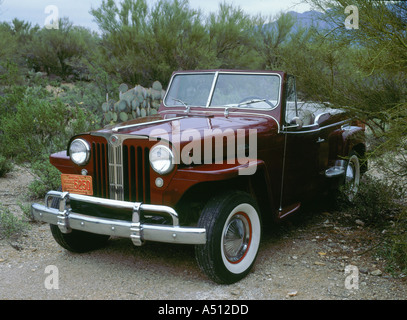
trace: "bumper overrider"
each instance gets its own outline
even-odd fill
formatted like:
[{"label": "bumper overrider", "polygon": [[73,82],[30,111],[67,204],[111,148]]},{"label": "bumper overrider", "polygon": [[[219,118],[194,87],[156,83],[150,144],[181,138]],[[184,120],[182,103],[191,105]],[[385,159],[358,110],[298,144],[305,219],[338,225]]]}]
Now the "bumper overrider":
[{"label": "bumper overrider", "polygon": [[[57,191],[49,191],[45,198],[45,205],[34,203],[31,207],[31,214],[35,220],[57,225],[62,233],[68,233],[74,230],[79,230],[92,233],[126,238],[130,238],[135,246],[140,246],[146,241],[151,241],[184,244],[206,244],[206,228],[190,227],[180,226],[177,212],[173,208],[166,206],[114,200]],[[92,216],[77,212],[73,212],[69,205],[70,200],[107,208],[121,210],[130,210],[132,214],[131,221],[106,218]],[[154,215],[167,217],[171,217],[172,221],[172,225],[168,225],[141,223],[141,217],[144,215]],[[54,199],[59,199],[59,209],[49,207],[49,202]]]}]

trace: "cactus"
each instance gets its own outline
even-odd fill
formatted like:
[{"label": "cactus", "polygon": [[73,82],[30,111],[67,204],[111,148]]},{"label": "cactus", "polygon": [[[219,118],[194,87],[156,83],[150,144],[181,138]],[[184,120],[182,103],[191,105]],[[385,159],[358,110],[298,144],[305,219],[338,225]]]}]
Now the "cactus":
[{"label": "cactus", "polygon": [[112,119],[111,114],[110,112],[106,112],[104,115],[104,119],[105,123],[110,123],[110,122]]},{"label": "cactus", "polygon": [[142,87],[142,95],[144,99],[147,98],[147,89],[146,89]]},{"label": "cactus", "polygon": [[132,108],[132,109],[134,112],[137,108],[138,107],[140,106],[140,102],[136,99],[134,99],[131,104]]},{"label": "cactus", "polygon": [[125,112],[120,112],[119,115],[119,119],[123,122],[129,120],[128,114]]},{"label": "cactus", "polygon": [[158,90],[152,89],[151,91],[152,99],[155,100],[161,100],[161,95],[162,95],[160,90]]},{"label": "cactus", "polygon": [[105,112],[109,111],[109,106],[108,102],[104,102],[102,105],[102,109],[104,113]]},{"label": "cactus", "polygon": [[159,81],[155,81],[152,86],[153,89],[159,91],[163,90],[162,89],[162,86],[160,82]]},{"label": "cactus", "polygon": [[135,96],[135,92],[134,89],[131,89],[122,94],[121,99],[121,100],[125,100],[129,106],[131,105],[131,101],[134,100]]},{"label": "cactus", "polygon": [[140,85],[136,85],[134,89],[136,95],[141,94],[142,94],[142,87]]},{"label": "cactus", "polygon": [[158,81],[154,81],[151,88],[145,88],[137,84],[134,88],[129,89],[127,84],[124,83],[119,86],[119,101],[117,101],[110,99],[106,95],[106,102],[103,103],[101,107],[103,112],[104,120],[105,124],[112,124],[118,122],[122,122],[141,117],[144,117],[157,114],[165,93],[160,82]]},{"label": "cactus", "polygon": [[123,93],[127,91],[128,91],[128,85],[124,83],[122,83],[119,87],[119,92]]},{"label": "cactus", "polygon": [[114,111],[118,112],[122,112],[127,110],[128,108],[127,102],[124,100],[119,100],[114,106]]},{"label": "cactus", "polygon": [[141,92],[137,94],[136,97],[137,101],[141,104],[144,100],[144,97],[142,93]]},{"label": "cactus", "polygon": [[160,106],[160,102],[154,101],[151,103],[151,107],[154,109],[158,109]]},{"label": "cactus", "polygon": [[118,116],[116,112],[112,112],[112,120],[113,122],[117,122],[118,118]]},{"label": "cactus", "polygon": [[108,101],[108,105],[109,105],[108,111],[112,111],[114,110],[114,106],[116,102],[116,101],[112,99]]}]

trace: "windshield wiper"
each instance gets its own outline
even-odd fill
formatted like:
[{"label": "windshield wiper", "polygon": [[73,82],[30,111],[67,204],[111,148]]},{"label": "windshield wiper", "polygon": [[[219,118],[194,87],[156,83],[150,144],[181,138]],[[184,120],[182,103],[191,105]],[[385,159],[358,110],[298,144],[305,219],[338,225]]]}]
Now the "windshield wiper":
[{"label": "windshield wiper", "polygon": [[261,102],[265,102],[268,100],[266,99],[251,99],[253,100],[243,101],[245,102],[241,102],[236,106],[239,107],[241,105],[245,105]]},{"label": "windshield wiper", "polygon": [[225,117],[228,117],[229,113],[229,109],[233,109],[237,108],[242,105],[246,105],[255,103],[260,102],[267,102],[267,99],[252,99],[254,100],[250,100],[242,102],[232,106],[229,106],[225,107],[225,109],[224,113]]},{"label": "windshield wiper", "polygon": [[189,107],[186,102],[182,101],[181,99],[173,98],[174,101],[179,102],[185,106],[186,108],[185,113],[189,113],[190,109],[190,105]]}]

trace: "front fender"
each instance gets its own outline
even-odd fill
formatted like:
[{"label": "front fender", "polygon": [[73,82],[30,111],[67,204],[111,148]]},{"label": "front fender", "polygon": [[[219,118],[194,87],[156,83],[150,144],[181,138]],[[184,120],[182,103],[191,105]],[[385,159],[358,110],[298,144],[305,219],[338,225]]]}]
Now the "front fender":
[{"label": "front fender", "polygon": [[[235,179],[243,179],[249,182],[251,178],[259,175],[259,172],[266,173],[264,161],[259,160],[252,160],[244,164],[209,164],[197,165],[185,168],[179,168],[172,178],[163,195],[163,202],[167,204],[175,205],[186,192],[193,187],[199,184],[214,182],[231,181]],[[269,183],[269,179],[265,179],[267,182],[267,188],[270,188]]]}]

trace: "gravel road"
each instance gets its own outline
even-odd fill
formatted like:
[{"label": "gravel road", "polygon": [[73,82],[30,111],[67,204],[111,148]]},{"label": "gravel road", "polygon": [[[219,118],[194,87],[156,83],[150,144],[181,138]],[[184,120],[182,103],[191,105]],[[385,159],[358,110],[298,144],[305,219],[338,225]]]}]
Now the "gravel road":
[{"label": "gravel road", "polygon": [[[73,254],[59,247],[52,237],[48,224],[31,223],[31,229],[17,239],[0,240],[0,299],[13,300],[76,300],[91,299],[150,300],[311,300],[404,300],[407,292],[407,282],[403,279],[395,279],[384,272],[384,261],[376,258],[372,249],[379,239],[374,231],[365,229],[361,224],[345,222],[339,213],[331,213],[318,209],[308,209],[302,217],[291,220],[266,232],[263,238],[255,268],[244,280],[232,285],[217,285],[207,279],[196,264],[193,246],[148,243],[142,247],[134,247],[128,239],[112,238],[104,248],[86,254]],[[17,201],[21,200],[29,181],[33,178],[26,168],[16,167],[14,171],[0,179],[0,201],[17,215],[21,214]]]}]

